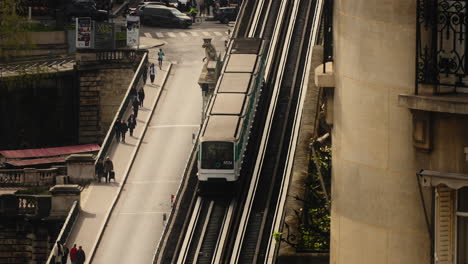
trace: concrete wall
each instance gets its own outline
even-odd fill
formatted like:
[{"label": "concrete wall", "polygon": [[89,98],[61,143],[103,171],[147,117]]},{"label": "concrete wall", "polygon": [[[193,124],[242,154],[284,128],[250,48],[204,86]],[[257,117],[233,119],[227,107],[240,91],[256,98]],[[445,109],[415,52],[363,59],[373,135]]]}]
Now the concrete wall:
[{"label": "concrete wall", "polygon": [[[334,8],[335,75],[334,125],[332,133],[333,155],[331,263],[362,264],[387,263],[430,264],[430,244],[418,191],[415,173],[424,166],[417,158],[412,143],[412,117],[409,110],[398,106],[398,93],[413,93],[415,77],[415,27],[416,1],[398,0],[336,0]],[[425,194],[429,197],[428,189]]]}]

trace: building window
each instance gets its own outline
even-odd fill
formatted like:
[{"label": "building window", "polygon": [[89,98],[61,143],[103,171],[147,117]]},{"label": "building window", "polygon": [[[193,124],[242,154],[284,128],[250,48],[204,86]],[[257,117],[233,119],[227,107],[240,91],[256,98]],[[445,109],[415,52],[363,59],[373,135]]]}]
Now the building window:
[{"label": "building window", "polygon": [[454,264],[468,264],[468,187],[464,187],[457,190],[442,186],[438,186],[436,189],[435,228],[435,263]]},{"label": "building window", "polygon": [[468,264],[468,187],[465,187],[458,190],[457,197],[457,209],[456,213],[457,223],[457,264]]}]

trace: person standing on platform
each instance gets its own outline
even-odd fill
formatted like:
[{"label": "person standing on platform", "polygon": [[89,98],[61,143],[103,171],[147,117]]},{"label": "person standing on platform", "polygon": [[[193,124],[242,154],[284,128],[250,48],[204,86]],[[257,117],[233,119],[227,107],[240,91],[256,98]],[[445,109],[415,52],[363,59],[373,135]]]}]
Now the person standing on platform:
[{"label": "person standing on platform", "polygon": [[61,264],[62,262],[63,252],[63,248],[59,241],[58,243],[57,241],[56,246],[54,249],[54,255],[53,253],[55,260],[55,264]]},{"label": "person standing on platform", "polygon": [[154,68],[154,64],[153,62],[150,66],[149,70],[151,83],[152,85],[154,82],[156,71],[155,66]]},{"label": "person standing on platform", "polygon": [[70,259],[72,264],[76,264],[76,254],[78,249],[76,248],[76,244],[74,244],[70,251],[69,256],[70,254]]},{"label": "person standing on platform", "polygon": [[145,93],[143,88],[140,88],[139,92],[138,90],[138,96],[140,104],[140,107],[143,107],[143,102],[145,97]]},{"label": "person standing on platform", "polygon": [[127,130],[128,132],[128,127],[125,121],[123,119],[120,126],[121,126],[121,132],[122,142],[125,143],[125,137]]},{"label": "person standing on platform", "polygon": [[84,252],[81,245],[80,247],[79,245],[79,248],[76,253],[76,263],[79,264],[84,264],[84,263],[86,259],[85,253]]},{"label": "person standing on platform", "polygon": [[111,161],[109,156],[107,156],[105,161],[104,164],[104,169],[106,181],[106,183],[110,181],[111,175],[113,172],[114,174],[114,169],[113,162]]},{"label": "person standing on platform", "polygon": [[63,248],[62,263],[63,264],[67,264],[67,262],[69,251],[68,247],[65,245],[63,245],[62,250]]},{"label": "person standing on platform", "polygon": [[98,182],[100,182],[102,177],[104,176],[104,168],[102,159],[99,159],[96,165],[95,170],[96,176],[98,180]]},{"label": "person standing on platform", "polygon": [[121,133],[120,132],[120,118],[118,118],[115,123],[114,126],[114,130],[117,142],[120,142]]},{"label": "person standing on platform", "polygon": [[134,113],[135,120],[137,118],[138,114],[139,107],[140,103],[139,103],[138,99],[135,98],[132,104]]},{"label": "person standing on platform", "polygon": [[136,119],[135,119],[133,114],[131,114],[127,120],[128,127],[130,132],[130,136],[134,137],[133,136],[133,132],[136,126]]},{"label": "person standing on platform", "polygon": [[165,55],[164,53],[161,48],[158,53],[158,61],[160,69],[161,71],[162,67],[163,58]]}]

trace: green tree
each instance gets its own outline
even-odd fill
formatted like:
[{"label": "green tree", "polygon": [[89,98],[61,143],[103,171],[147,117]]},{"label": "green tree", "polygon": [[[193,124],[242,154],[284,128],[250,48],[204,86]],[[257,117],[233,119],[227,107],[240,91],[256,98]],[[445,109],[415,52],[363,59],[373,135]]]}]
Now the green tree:
[{"label": "green tree", "polygon": [[29,25],[27,19],[20,14],[25,14],[24,0],[0,0],[0,60],[4,62],[10,62],[11,58],[20,55],[27,55],[29,51],[33,48],[30,37],[27,33]]}]

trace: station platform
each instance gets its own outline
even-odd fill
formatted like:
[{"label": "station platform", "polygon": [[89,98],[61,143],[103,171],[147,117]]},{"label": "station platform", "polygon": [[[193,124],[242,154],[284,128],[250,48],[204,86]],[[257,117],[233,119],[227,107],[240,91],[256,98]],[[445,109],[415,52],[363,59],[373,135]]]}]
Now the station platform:
[{"label": "station platform", "polygon": [[[101,182],[93,182],[84,188],[81,194],[80,201],[80,213],[67,240],[66,245],[70,248],[75,244],[83,247],[87,257],[86,263],[89,263],[90,257],[97,246],[107,222],[113,206],[115,205],[114,201],[118,195],[124,182],[124,178],[128,168],[135,158],[139,140],[144,136],[145,128],[149,123],[153,111],[156,106],[156,102],[159,92],[168,76],[168,72],[171,66],[169,62],[164,62],[162,70],[158,70],[154,85],[150,85],[149,78],[144,88],[145,94],[144,107],[139,109],[137,120],[137,124],[132,137],[127,132],[126,139],[126,143],[116,143],[109,152],[109,156],[113,162],[116,180],[109,183]],[[149,61],[156,64],[156,61]]]}]

